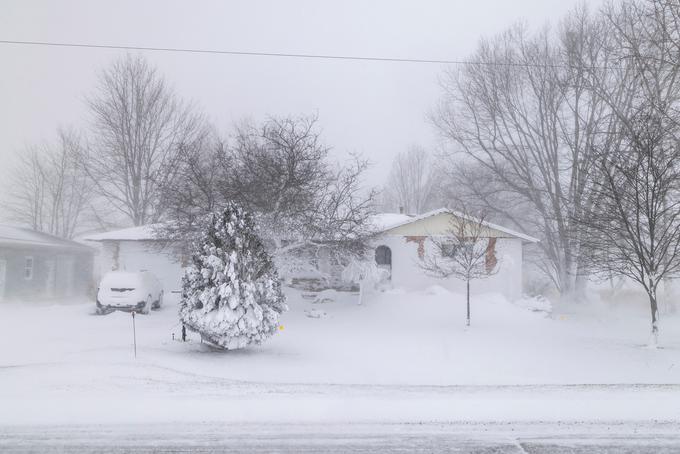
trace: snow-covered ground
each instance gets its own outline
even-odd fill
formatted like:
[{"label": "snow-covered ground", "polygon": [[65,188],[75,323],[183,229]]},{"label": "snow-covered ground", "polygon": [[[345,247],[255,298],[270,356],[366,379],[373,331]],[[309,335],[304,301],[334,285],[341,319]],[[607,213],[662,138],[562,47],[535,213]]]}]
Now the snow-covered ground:
[{"label": "snow-covered ground", "polygon": [[464,328],[464,298],[436,287],[410,294],[396,290],[368,295],[363,305],[357,305],[355,294],[332,295],[323,302],[303,298],[299,291],[288,290],[290,311],[282,316],[282,329],[267,344],[238,351],[217,351],[193,338],[187,343],[171,340],[180,336],[176,307],[168,304],[162,310],[136,318],[138,357],[133,358],[131,314],[118,312],[105,316],[94,316],[94,304],[0,303],[0,403],[0,425],[31,424],[89,424],[194,421],[314,423],[379,422],[383,423],[469,421],[680,421],[680,317],[663,319],[661,345],[659,350],[646,349],[649,321],[644,307],[611,313],[602,309],[552,317],[526,307],[528,302],[513,304],[494,294],[473,299],[471,328]]}]

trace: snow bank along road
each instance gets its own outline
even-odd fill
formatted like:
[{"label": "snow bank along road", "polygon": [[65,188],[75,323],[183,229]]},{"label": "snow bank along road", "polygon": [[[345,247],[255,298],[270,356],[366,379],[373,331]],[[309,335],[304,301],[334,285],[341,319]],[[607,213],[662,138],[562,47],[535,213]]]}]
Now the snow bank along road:
[{"label": "snow bank along road", "polygon": [[151,425],[132,426],[16,427],[11,430],[0,429],[0,451],[10,454],[41,453],[197,453],[201,454],[226,452],[261,453],[495,453],[523,454],[558,453],[601,453],[670,454],[680,452],[680,426],[672,423],[634,424],[624,423],[605,425],[588,423],[552,424],[534,423],[491,423],[392,425],[287,425],[273,424],[245,425],[241,424]]}]

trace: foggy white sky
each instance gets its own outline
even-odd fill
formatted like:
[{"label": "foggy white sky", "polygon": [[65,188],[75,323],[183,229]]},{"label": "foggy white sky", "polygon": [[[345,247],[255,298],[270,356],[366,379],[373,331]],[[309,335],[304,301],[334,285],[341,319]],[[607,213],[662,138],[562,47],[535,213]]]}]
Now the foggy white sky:
[{"label": "foggy white sky", "polygon": [[[310,0],[288,1],[103,1],[71,0],[55,1],[3,0],[0,6],[0,39],[254,51],[445,59],[464,59],[474,48],[479,37],[496,33],[521,18],[538,27],[549,21],[553,23],[575,4],[568,0],[450,0],[396,1],[392,0],[323,2]],[[180,94],[201,106],[222,132],[245,115],[260,120],[265,114],[318,113],[326,141],[340,157],[353,150],[371,157],[376,163],[370,177],[381,184],[392,156],[415,142],[431,148],[437,137],[425,117],[439,97],[437,78],[443,69],[441,65],[311,60],[237,56],[144,52]],[[50,139],[58,126],[85,126],[87,121],[83,97],[93,89],[96,71],[124,51],[24,46],[0,44],[0,166],[6,171],[25,144]]]}]

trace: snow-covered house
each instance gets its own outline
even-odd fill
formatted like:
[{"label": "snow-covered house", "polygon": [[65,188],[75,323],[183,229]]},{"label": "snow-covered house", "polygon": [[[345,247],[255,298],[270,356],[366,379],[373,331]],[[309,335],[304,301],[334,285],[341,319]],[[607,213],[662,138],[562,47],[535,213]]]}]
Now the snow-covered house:
[{"label": "snow-covered house", "polygon": [[[411,289],[423,288],[435,284],[457,291],[463,289],[463,282],[453,278],[443,280],[428,276],[418,265],[431,246],[431,237],[446,234],[451,222],[458,214],[446,209],[439,209],[417,216],[384,213],[374,216],[373,221],[375,234],[371,241],[374,248],[370,253],[380,268],[386,269],[390,286]],[[101,249],[97,271],[99,275],[111,270],[139,271],[147,270],[152,272],[162,281],[166,295],[180,291],[184,261],[166,240],[159,239],[154,225],[147,225],[87,236],[85,240],[100,243]],[[489,239],[488,259],[497,265],[498,272],[473,287],[473,292],[498,292],[513,300],[522,294],[523,245],[538,241],[531,237],[491,223],[485,223]],[[294,285],[316,290],[330,287],[347,289],[354,287],[341,280],[342,268],[331,260],[323,249],[309,256],[309,266],[303,266],[290,273],[281,272],[282,276]]]},{"label": "snow-covered house", "polygon": [[179,292],[181,288],[181,278],[183,271],[182,259],[168,242],[157,237],[155,225],[145,225],[86,236],[84,240],[100,244],[99,259],[96,268],[96,274],[100,277],[105,273],[112,270],[137,271],[146,270],[152,272],[161,282],[164,288],[165,295],[170,295],[174,292]]},{"label": "snow-covered house", "polygon": [[4,225],[0,225],[0,301],[83,296],[91,289],[94,250],[82,244],[30,229]]},{"label": "snow-covered house", "polygon": [[[433,237],[447,235],[452,223],[459,222],[462,215],[451,210],[442,208],[416,216],[401,214],[379,214],[374,217],[374,223],[377,234],[373,241],[375,260],[379,267],[387,270],[391,284],[396,287],[415,289],[435,284],[443,286],[455,291],[464,291],[464,282],[455,278],[442,279],[430,276],[420,266],[426,254],[436,246],[431,242]],[[488,242],[486,259],[490,269],[494,268],[498,271],[487,278],[472,285],[472,292],[499,292],[512,300],[522,295],[523,268],[523,245],[530,243],[536,243],[537,239],[495,224],[484,222]]]}]

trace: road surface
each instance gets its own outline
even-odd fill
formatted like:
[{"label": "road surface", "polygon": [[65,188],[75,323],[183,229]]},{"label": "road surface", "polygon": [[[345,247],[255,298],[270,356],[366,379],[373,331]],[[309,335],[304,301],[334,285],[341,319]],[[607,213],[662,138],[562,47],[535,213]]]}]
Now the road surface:
[{"label": "road surface", "polygon": [[224,453],[367,453],[479,453],[540,454],[544,453],[661,454],[680,453],[680,433],[677,423],[548,423],[516,423],[356,425],[331,426],[323,425],[227,425],[207,422],[201,425],[97,426],[76,426],[0,427],[0,452],[7,454],[104,453],[196,453],[201,454]]}]

